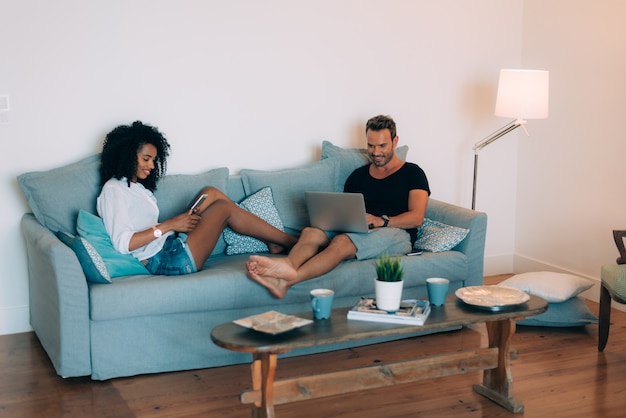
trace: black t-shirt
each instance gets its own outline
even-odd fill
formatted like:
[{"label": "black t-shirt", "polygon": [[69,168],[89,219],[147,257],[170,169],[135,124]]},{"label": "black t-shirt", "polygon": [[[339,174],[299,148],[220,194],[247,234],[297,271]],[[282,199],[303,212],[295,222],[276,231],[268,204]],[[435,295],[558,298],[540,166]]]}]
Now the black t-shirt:
[{"label": "black t-shirt", "polygon": [[[373,215],[380,216],[385,215],[394,216],[408,211],[408,200],[410,191],[416,189],[426,190],[430,196],[428,180],[424,172],[418,165],[406,162],[398,171],[383,179],[373,178],[369,173],[369,164],[358,168],[352,172],[346,181],[343,192],[363,193],[367,212]],[[416,240],[417,228],[406,230],[410,234],[412,243]]]}]

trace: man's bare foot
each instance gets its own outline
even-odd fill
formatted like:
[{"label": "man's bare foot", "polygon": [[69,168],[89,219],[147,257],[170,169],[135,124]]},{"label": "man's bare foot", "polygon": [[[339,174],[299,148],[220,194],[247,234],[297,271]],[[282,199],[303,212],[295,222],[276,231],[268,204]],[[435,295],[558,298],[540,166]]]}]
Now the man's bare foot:
[{"label": "man's bare foot", "polygon": [[252,255],[246,264],[248,272],[248,276],[253,280],[265,287],[276,297],[280,299],[284,298],[289,288],[296,283],[297,275],[296,271],[286,258],[271,258],[262,256]]}]

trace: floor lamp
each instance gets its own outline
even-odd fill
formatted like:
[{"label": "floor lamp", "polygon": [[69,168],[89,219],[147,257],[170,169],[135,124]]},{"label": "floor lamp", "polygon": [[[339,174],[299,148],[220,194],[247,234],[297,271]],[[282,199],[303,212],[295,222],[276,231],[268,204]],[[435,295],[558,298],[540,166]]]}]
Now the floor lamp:
[{"label": "floor lamp", "polygon": [[474,145],[474,168],[473,177],[472,210],[475,210],[478,161],[478,155],[479,151],[503,136],[519,127],[523,128],[527,135],[529,135],[525,127],[526,119],[540,119],[548,117],[549,94],[549,72],[536,70],[520,70],[502,69],[500,73],[495,110],[495,116],[516,118],[510,123]]}]

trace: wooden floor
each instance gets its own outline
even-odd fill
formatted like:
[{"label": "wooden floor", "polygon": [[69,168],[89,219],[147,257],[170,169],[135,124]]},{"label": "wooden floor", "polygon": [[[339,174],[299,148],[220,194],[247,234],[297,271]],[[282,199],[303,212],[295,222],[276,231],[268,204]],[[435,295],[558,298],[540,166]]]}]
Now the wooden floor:
[{"label": "wooden floor", "polygon": [[[473,373],[291,404],[276,406],[276,414],[280,418],[327,417],[394,417],[550,417],[626,417],[626,313],[613,310],[611,332],[605,353],[597,353],[597,325],[578,328],[542,328],[518,326],[513,345],[520,353],[512,363],[513,393],[526,406],[523,414],[513,415],[472,391],[472,384],[481,381],[481,373]],[[33,333],[0,336],[0,417],[222,417],[249,417],[249,407],[239,404],[238,393],[249,386],[248,366],[244,365],[116,379],[104,382],[91,381],[87,378],[63,379],[57,376]],[[486,343],[485,324],[453,332],[334,352],[279,360],[277,378],[307,374],[350,365],[354,367],[407,358],[416,352],[423,354],[469,349]],[[591,311],[597,314],[598,304],[588,301]],[[498,281],[501,277],[495,276],[484,281]]]}]

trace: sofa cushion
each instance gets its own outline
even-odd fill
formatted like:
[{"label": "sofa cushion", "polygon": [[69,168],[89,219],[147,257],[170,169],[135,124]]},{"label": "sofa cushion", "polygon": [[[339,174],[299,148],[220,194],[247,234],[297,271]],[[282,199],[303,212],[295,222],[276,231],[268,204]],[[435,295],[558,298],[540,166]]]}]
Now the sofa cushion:
[{"label": "sofa cushion", "polygon": [[593,282],[587,279],[572,274],[542,271],[517,274],[501,282],[500,285],[516,288],[530,294],[541,297],[550,303],[555,303],[563,302],[578,295],[593,286]]},{"label": "sofa cushion", "polygon": [[547,312],[531,317],[527,317],[517,321],[517,325],[533,326],[556,327],[570,327],[581,326],[598,323],[598,318],[590,311],[583,297],[578,296],[559,303],[549,303]]},{"label": "sofa cushion", "polygon": [[[159,220],[162,221],[172,218],[186,211],[191,202],[201,190],[208,186],[212,186],[226,193],[229,171],[227,167],[216,168],[199,174],[177,174],[164,176],[158,184],[154,194],[157,200],[159,208]],[[216,243],[215,247],[211,255],[222,254],[225,252],[226,245],[223,239],[219,239]]]},{"label": "sofa cushion", "polygon": [[[130,275],[146,275],[150,274],[143,264],[130,254],[123,254],[119,252],[114,248],[101,218],[83,210],[79,210],[76,226],[79,236],[89,242],[101,257],[103,261],[110,278],[113,278]],[[83,262],[88,261],[83,258]]]},{"label": "sofa cushion", "polygon": [[463,241],[469,232],[469,229],[462,228],[445,224],[425,217],[422,225],[419,229],[416,241],[414,244],[414,249],[419,250],[433,252],[438,252],[449,251]]},{"label": "sofa cushion", "polygon": [[[342,191],[347,178],[355,169],[371,162],[366,149],[362,148],[343,148],[335,145],[328,141],[322,141],[322,152],[321,159],[335,158],[339,160],[339,167],[336,187],[336,191]],[[408,145],[396,147],[396,154],[401,160],[406,161],[406,157],[408,152]]]},{"label": "sofa cushion", "polygon": [[274,171],[265,171],[245,169],[241,169],[241,175],[247,197],[248,196],[267,186],[271,186],[275,204],[285,227],[294,230],[299,231],[310,224],[304,196],[304,191],[335,191],[338,166],[338,161],[334,159],[321,160],[301,167]]},{"label": "sofa cushion", "polygon": [[160,213],[159,217],[161,221],[170,219],[186,211],[192,201],[198,194],[203,189],[208,186],[212,186],[226,193],[226,188],[229,171],[228,167],[222,167],[210,170],[203,173],[193,175],[189,174],[177,174],[164,176],[158,184],[154,194],[157,200]]},{"label": "sofa cushion", "polygon": [[56,235],[60,240],[71,248],[75,253],[86,277],[87,281],[94,283],[111,283],[111,277],[107,270],[103,259],[92,245],[84,238],[70,235],[62,231],[57,231]]},{"label": "sofa cushion", "polygon": [[[240,202],[239,206],[264,220],[278,229],[284,232],[284,227],[273,201],[272,191],[270,187],[265,187]],[[224,239],[227,245],[226,250],[227,255],[264,252],[268,252],[269,248],[266,244],[259,240],[250,236],[240,234],[227,227],[224,231]]]},{"label": "sofa cushion", "polygon": [[100,159],[100,153],[68,165],[47,171],[26,173],[18,176],[18,182],[34,215],[40,223],[55,232],[60,230],[76,234],[75,228],[78,212],[82,209],[92,213],[96,212],[96,198],[100,190],[100,177],[99,173]]}]

